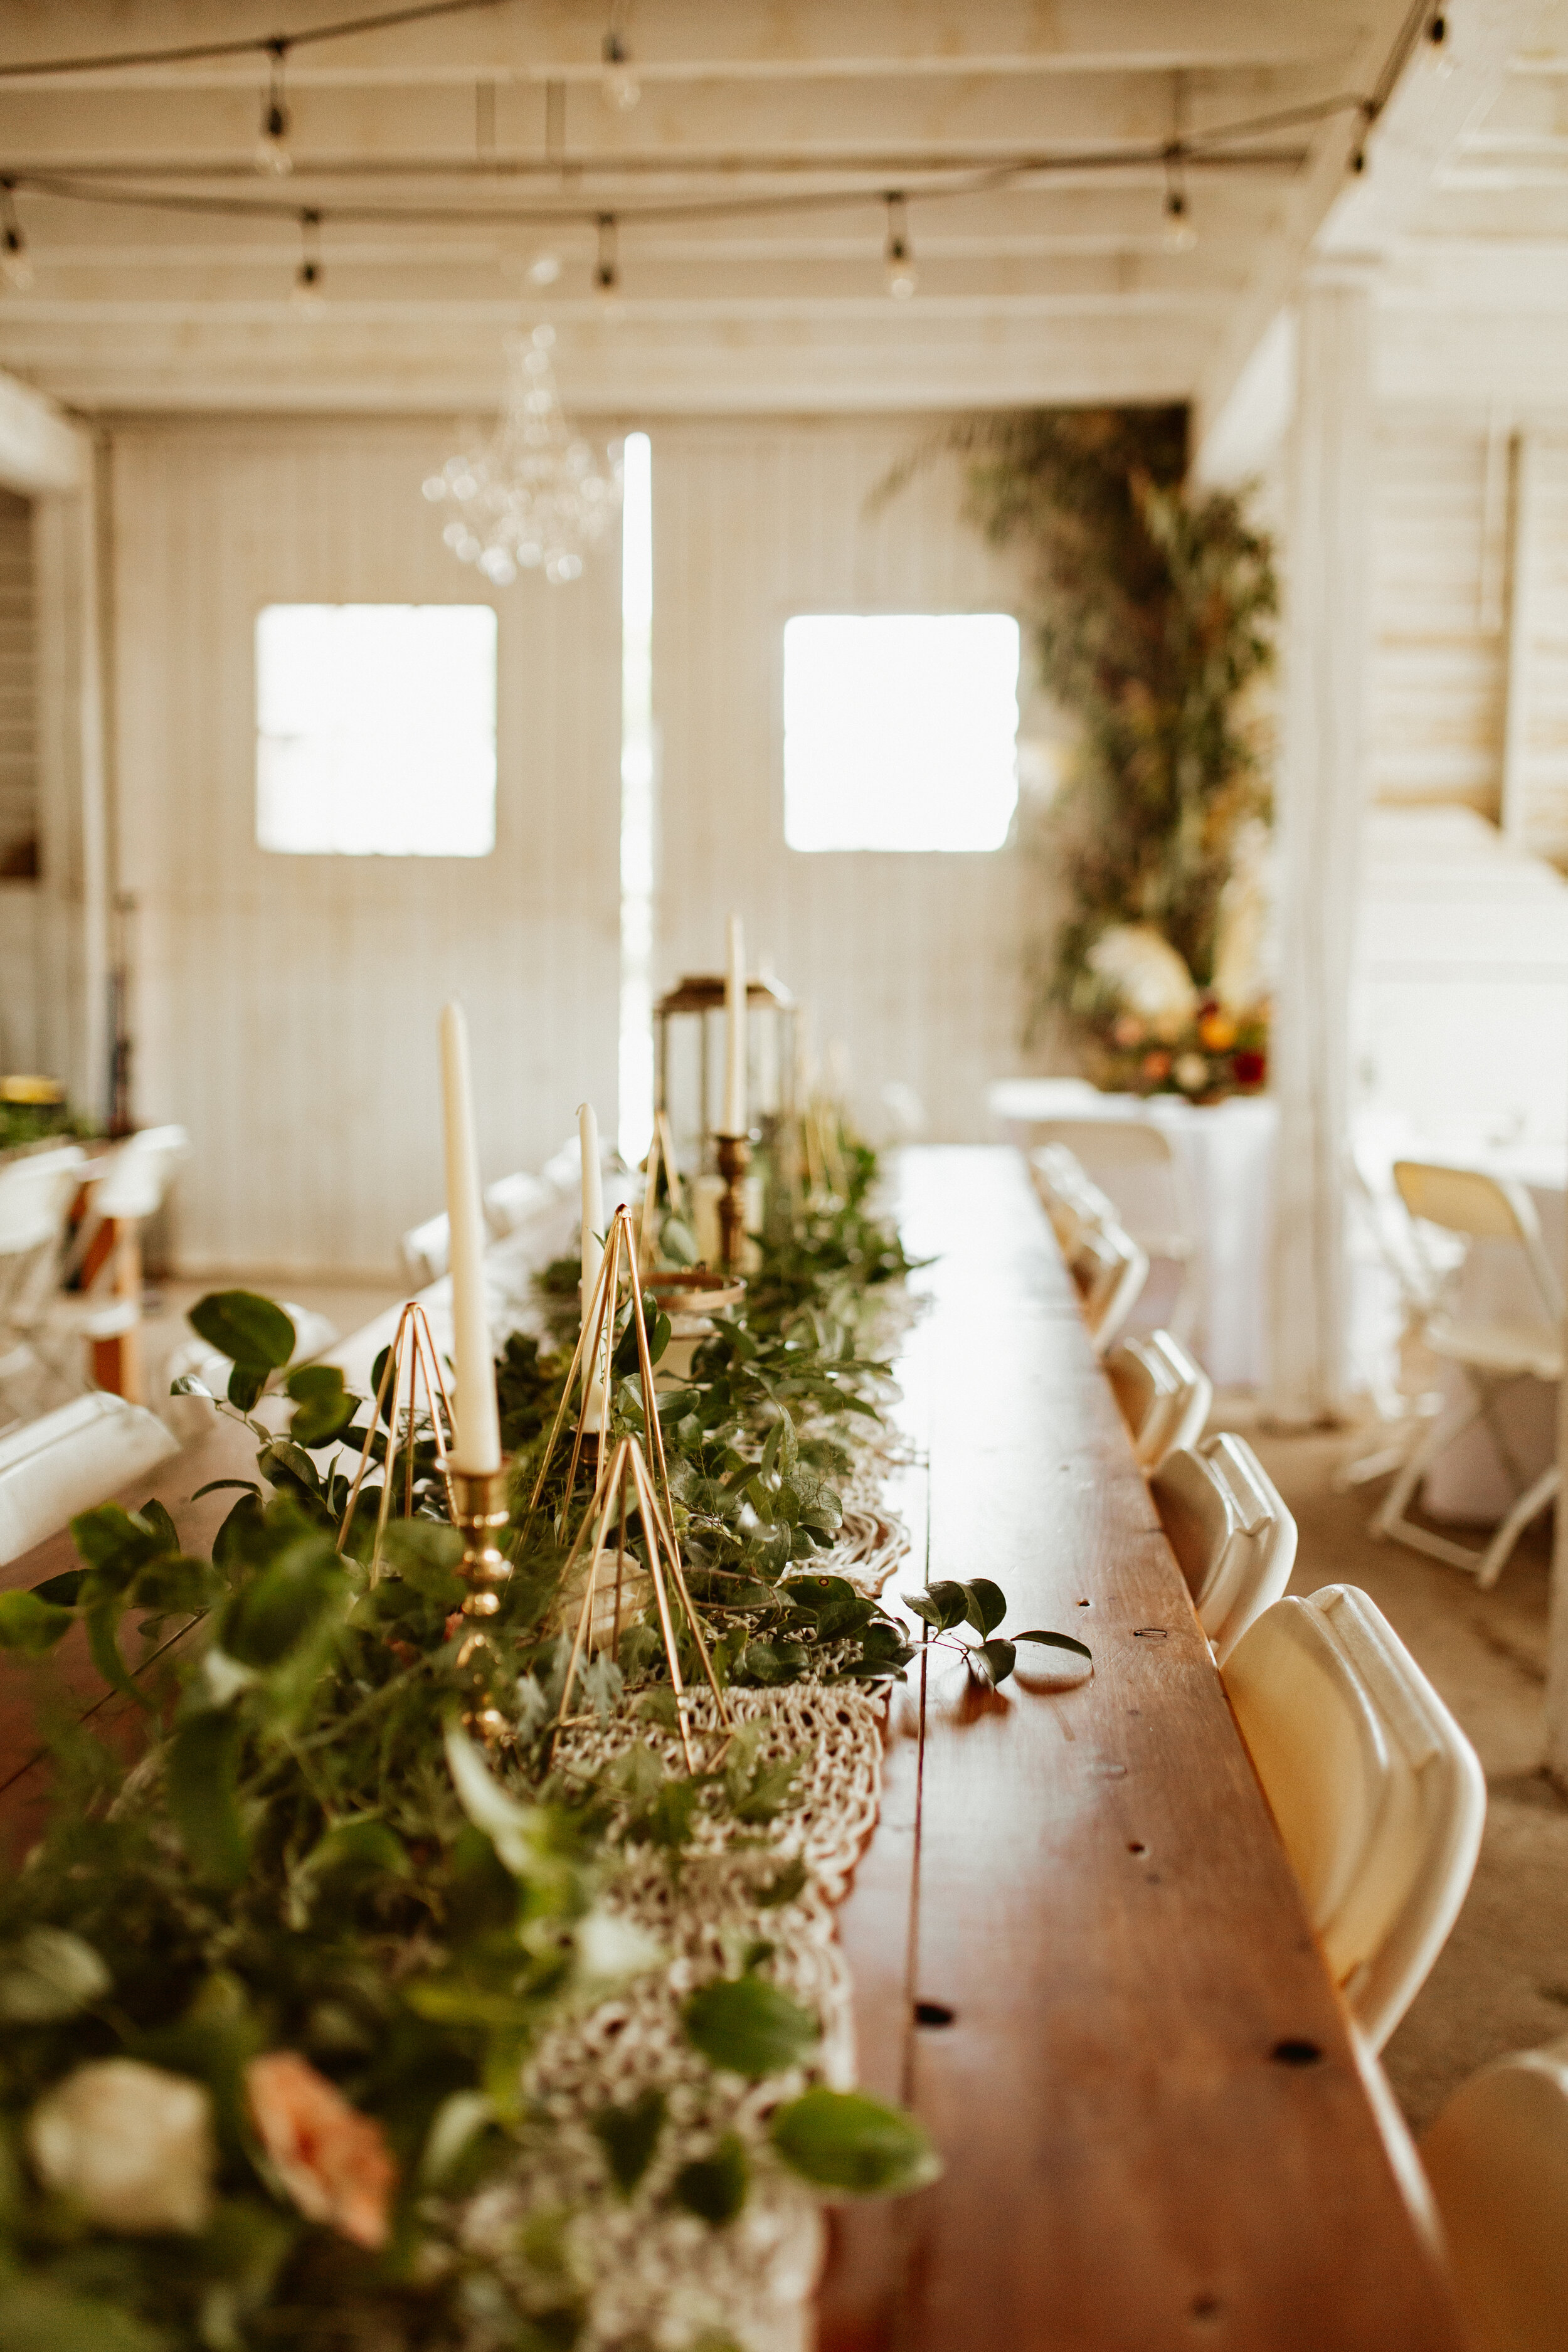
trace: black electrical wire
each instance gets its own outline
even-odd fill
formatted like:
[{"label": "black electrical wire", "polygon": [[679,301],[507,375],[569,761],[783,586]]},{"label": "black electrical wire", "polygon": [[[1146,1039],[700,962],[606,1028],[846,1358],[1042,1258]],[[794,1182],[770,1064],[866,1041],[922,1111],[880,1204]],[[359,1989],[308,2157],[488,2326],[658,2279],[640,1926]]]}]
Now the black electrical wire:
[{"label": "black electrical wire", "polygon": [[0,62],[0,80],[64,76],[201,61],[296,48],[424,20],[500,5],[503,0],[421,0],[421,4],[295,31],[148,50],[22,62]]}]

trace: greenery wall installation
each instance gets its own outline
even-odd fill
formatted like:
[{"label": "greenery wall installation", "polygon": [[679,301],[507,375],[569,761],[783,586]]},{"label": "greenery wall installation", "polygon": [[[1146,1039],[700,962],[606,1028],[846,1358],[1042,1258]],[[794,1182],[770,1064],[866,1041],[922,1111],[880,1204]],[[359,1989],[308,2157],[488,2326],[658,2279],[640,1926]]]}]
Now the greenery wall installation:
[{"label": "greenery wall installation", "polygon": [[968,512],[995,543],[1018,547],[1028,567],[1026,614],[1044,689],[1079,729],[1072,769],[1033,848],[1066,900],[1065,918],[1030,955],[1027,1034],[1051,1009],[1066,1014],[1089,1073],[1109,1086],[1179,1090],[1201,1098],[1260,1086],[1266,1074],[1268,1013],[1262,968],[1261,840],[1270,808],[1254,690],[1270,667],[1277,592],[1270,544],[1232,493],[1198,490],[1186,480],[1186,410],[1172,407],[1044,410],[963,420],[939,444],[966,460]]}]

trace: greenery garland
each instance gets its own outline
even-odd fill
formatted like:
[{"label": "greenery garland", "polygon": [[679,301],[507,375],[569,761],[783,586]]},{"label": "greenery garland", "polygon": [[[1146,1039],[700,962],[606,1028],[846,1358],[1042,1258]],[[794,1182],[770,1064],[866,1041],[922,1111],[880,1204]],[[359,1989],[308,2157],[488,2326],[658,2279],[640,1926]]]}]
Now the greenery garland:
[{"label": "greenery garland", "polygon": [[[676,1877],[707,1822],[743,1824],[755,1905],[788,1903],[802,1866],[779,1856],[796,1768],[763,1761],[744,1730],[692,1778],[660,1761],[674,1701],[652,1612],[588,1669],[589,1704],[631,1739],[597,1776],[562,1770],[552,1734],[568,1653],[560,1587],[569,1533],[559,1486],[516,1562],[489,1646],[464,1667],[458,1551],[426,1433],[409,1515],[399,1489],[379,1580],[367,1569],[378,1495],[366,1494],[345,1552],[335,1539],[356,1448],[385,1460],[387,1435],[331,1367],[285,1371],[295,1334],[272,1302],[233,1291],[203,1300],[191,1319],[232,1361],[226,1410],[250,1422],[258,1458],[205,1559],[186,1555],[163,1507],[93,1509],[71,1523],[82,1565],[33,1591],[0,1594],[0,1643],[39,1655],[80,1622],[102,1675],[146,1713],[148,1749],[132,1774],[79,1724],[56,1732],[52,1822],[0,1900],[0,2335],[10,2352],[323,2352],[347,2346],[564,2352],[584,2327],[584,2291],[562,2256],[559,2213],[494,2261],[465,2235],[461,2218],[483,2188],[548,2148],[552,2122],[525,2098],[525,2061],[552,2026],[587,2012],[653,1958],[616,1906],[617,1884],[656,1853]],[[869,1305],[910,1264],[867,1203],[877,1163],[856,1149],[845,1200],[817,1205],[763,1258],[746,1303],[700,1351],[689,1385],[658,1396],[688,1569],[718,1674],[732,1689],[900,1677],[914,1654],[903,1624],[818,1561],[841,1521],[837,1480],[881,1412],[889,1368],[868,1347]],[[656,2191],[715,2230],[733,2221],[761,2166],[830,2195],[900,2193],[933,2177],[938,2158],[912,2117],[811,2078],[819,2020],[773,1979],[763,1940],[693,1993],[680,2013],[689,2055],[746,2079],[802,2078],[750,2147],[729,2131]],[[529,1493],[566,1361],[513,1337],[498,1370],[516,1493]],[[646,2196],[665,2118],[659,2093],[596,2116],[604,2200]],[[1000,1681],[1014,1664],[997,1589],[980,1582],[911,1596],[931,1633],[973,1626],[972,1672]],[[121,1643],[128,1610],[150,1640],[195,1615],[197,1638],[151,1675],[132,1675]],[[627,1307],[617,1347],[612,1431],[645,1426]],[[489,1702],[514,1727],[495,1753],[468,1737],[459,1713]],[[268,1392],[287,1406],[286,1433],[254,1417]],[[656,1353],[668,1332],[649,1297],[642,1305]]]},{"label": "greenery garland", "polygon": [[[1049,409],[961,420],[936,445],[966,460],[967,511],[994,543],[1019,545],[1029,562],[1028,618],[1042,685],[1079,728],[1073,771],[1031,846],[1068,904],[1064,919],[1030,951],[1026,1036],[1053,1011],[1068,1015],[1093,1074],[1105,1083],[1204,1096],[1258,1087],[1266,1075],[1267,1005],[1226,1002],[1216,966],[1223,902],[1241,839],[1269,815],[1263,744],[1249,693],[1270,667],[1278,593],[1270,544],[1231,492],[1197,492],[1187,482],[1184,407]],[[1135,1003],[1094,956],[1107,932],[1152,933],[1180,958],[1190,985],[1162,1011]],[[930,452],[889,476],[885,495]]]}]

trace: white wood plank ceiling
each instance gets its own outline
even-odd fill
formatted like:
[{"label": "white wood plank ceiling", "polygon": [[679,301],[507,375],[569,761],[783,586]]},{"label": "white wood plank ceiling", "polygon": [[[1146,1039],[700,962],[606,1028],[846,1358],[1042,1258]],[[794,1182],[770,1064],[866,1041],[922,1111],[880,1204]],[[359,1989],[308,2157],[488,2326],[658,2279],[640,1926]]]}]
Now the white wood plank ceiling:
[{"label": "white wood plank ceiling", "polygon": [[[0,78],[0,159],[34,267],[31,285],[0,295],[0,364],[80,410],[481,408],[495,397],[506,329],[548,316],[559,326],[562,391],[573,405],[611,412],[919,408],[1065,400],[1219,397],[1289,287],[1365,125],[1353,102],[1377,93],[1423,12],[1395,0],[506,0],[468,12],[289,47],[283,75],[292,170],[280,179],[256,163],[268,62],[259,55]],[[359,12],[341,0],[3,0],[0,68],[320,28]],[[892,299],[883,269],[889,193],[901,192],[919,289]],[[290,301],[305,212],[318,212],[324,303],[312,313]],[[629,109],[608,103],[604,40],[619,34],[640,94]],[[1196,243],[1170,250],[1164,205],[1173,182],[1184,189]],[[608,300],[593,288],[610,215],[620,282]],[[1560,82],[1527,103],[1521,131],[1541,144],[1540,106],[1559,104]]]}]

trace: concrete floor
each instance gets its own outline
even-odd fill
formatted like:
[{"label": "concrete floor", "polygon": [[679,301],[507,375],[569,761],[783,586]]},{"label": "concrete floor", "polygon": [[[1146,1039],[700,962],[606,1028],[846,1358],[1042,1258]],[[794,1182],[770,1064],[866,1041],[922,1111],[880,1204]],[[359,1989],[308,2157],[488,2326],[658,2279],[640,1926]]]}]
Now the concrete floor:
[{"label": "concrete floor", "polygon": [[[1488,1820],[1480,1857],[1467,1902],[1431,1976],[1384,2053],[1386,2071],[1412,2127],[1419,2136],[1457,2084],[1491,2058],[1568,2035],[1568,1805],[1542,1771],[1551,1517],[1530,1531],[1492,1591],[1482,1595],[1466,1574],[1405,1549],[1371,1539],[1365,1528],[1383,1486],[1334,1492],[1332,1474],[1358,1448],[1343,1433],[1279,1435],[1250,1427],[1246,1433],[1298,1520],[1300,1544],[1290,1590],[1304,1594],[1332,1581],[1359,1585],[1382,1608],[1474,1743],[1489,1781]],[[1239,1426],[1245,1415],[1218,1412],[1215,1426]]]}]

